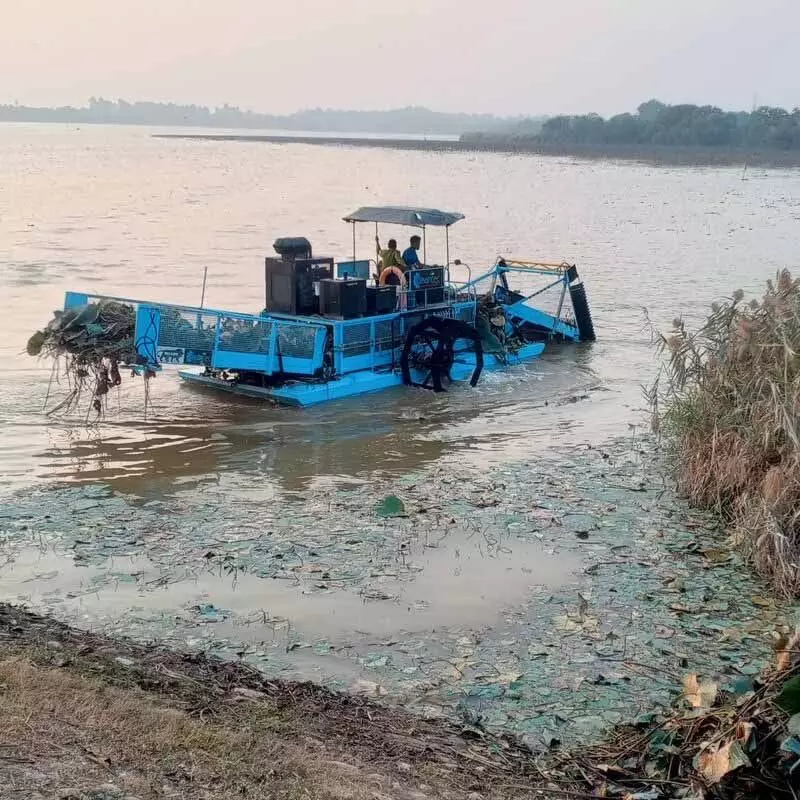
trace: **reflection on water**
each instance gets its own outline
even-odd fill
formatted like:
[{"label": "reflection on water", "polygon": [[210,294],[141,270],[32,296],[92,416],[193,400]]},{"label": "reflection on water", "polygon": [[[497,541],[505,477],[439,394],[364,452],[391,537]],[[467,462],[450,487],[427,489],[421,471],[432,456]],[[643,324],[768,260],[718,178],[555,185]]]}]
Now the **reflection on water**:
[{"label": "reflection on water", "polygon": [[[680,313],[694,319],[713,298],[734,289],[757,290],[768,276],[794,259],[800,192],[800,171],[753,171],[744,182],[738,169],[656,168],[648,165],[491,154],[452,154],[151,139],[146,129],[0,126],[0,285],[3,289],[5,334],[0,344],[0,492],[40,481],[114,481],[121,490],[150,496],[229,475],[250,476],[254,490],[301,490],[326,477],[367,479],[376,474],[396,475],[451,457],[484,462],[538,452],[557,440],[600,440],[640,421],[641,385],[654,369],[641,307],[661,326]],[[497,253],[575,260],[585,280],[600,340],[593,346],[556,348],[534,365],[485,376],[476,390],[458,388],[443,396],[403,389],[308,410],[281,409],[181,387],[175,375],[163,374],[152,383],[152,406],[145,411],[141,381],[127,381],[104,421],[88,427],[83,419],[43,419],[40,412],[50,371],[23,354],[27,338],[62,302],[64,290],[87,290],[184,303],[198,301],[204,266],[209,268],[208,305],[250,311],[263,307],[262,260],[275,236],[307,234],[318,253],[348,254],[351,231],[339,218],[354,206],[392,202],[458,208],[468,216],[451,235],[452,253],[475,267],[491,262]],[[357,245],[370,250],[373,231],[363,230]],[[434,253],[440,244],[432,231],[427,248]],[[395,193],[386,198],[378,188],[389,184]]]},{"label": "reflection on water", "polygon": [[[322,476],[367,478],[373,473],[406,474],[455,452],[480,451],[486,459],[547,444],[540,435],[542,431],[562,432],[578,425],[577,406],[591,405],[596,423],[613,412],[611,405],[603,412],[602,382],[591,370],[590,349],[564,347],[533,363],[502,373],[488,373],[476,391],[459,385],[440,397],[418,389],[400,389],[308,409],[279,408],[254,400],[218,395],[181,384],[173,372],[160,375],[152,383],[146,411],[141,379],[128,380],[109,404],[109,412],[99,423],[87,425],[82,418],[48,420],[46,427],[37,413],[17,414],[12,426],[20,435],[19,446],[36,459],[41,476],[70,481],[111,481],[122,491],[151,496],[223,473],[251,474],[262,488],[265,482],[287,491],[305,490]],[[33,450],[30,439],[45,432],[43,447]]]},{"label": "reflection on water", "polygon": [[215,635],[260,643],[277,635],[325,636],[332,641],[355,634],[370,635],[433,630],[442,626],[484,626],[496,621],[502,610],[523,603],[534,586],[559,586],[569,583],[576,563],[569,554],[548,555],[541,546],[508,536],[484,538],[472,532],[452,530],[439,542],[409,542],[404,560],[395,572],[374,580],[367,594],[350,591],[306,591],[305,584],[319,584],[325,566],[316,565],[306,574],[301,568],[294,581],[280,581],[244,573],[234,575],[214,569],[182,576],[173,569],[166,573],[142,555],[113,557],[100,566],[86,566],[48,549],[27,548],[16,553],[13,561],[0,565],[0,601],[23,602],[38,606],[57,602],[62,612],[72,617],[115,618],[132,608],[140,620],[155,619],[161,612],[176,620],[179,630],[213,621]]},{"label": "reflection on water", "polygon": [[[50,444],[38,454],[45,472],[60,479],[83,481],[112,481],[121,491],[144,494],[210,476],[220,472],[249,474],[259,481],[272,481],[287,492],[307,489],[321,476],[349,476],[363,479],[376,472],[402,476],[452,453],[467,450],[508,454],[523,446],[526,452],[537,445],[530,436],[545,427],[562,433],[576,421],[575,404],[589,402],[600,381],[582,364],[587,355],[566,351],[535,364],[518,367],[513,374],[487,374],[485,382],[477,391],[458,386],[439,398],[419,389],[397,389],[374,396],[304,410],[279,408],[251,400],[208,398],[208,392],[177,384],[174,375],[159,376],[159,382],[169,384],[169,399],[161,399],[154,389],[158,412],[120,422],[112,416],[91,427],[79,424],[50,431]],[[171,400],[177,393],[187,405],[201,405],[213,399],[214,418],[187,415],[177,419],[169,415]]]}]

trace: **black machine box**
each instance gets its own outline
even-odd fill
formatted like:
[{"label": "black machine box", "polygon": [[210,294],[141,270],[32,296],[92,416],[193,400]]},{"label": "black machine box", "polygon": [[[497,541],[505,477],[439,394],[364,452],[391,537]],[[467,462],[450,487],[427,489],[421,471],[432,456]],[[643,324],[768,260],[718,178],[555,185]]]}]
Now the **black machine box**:
[{"label": "black machine box", "polygon": [[391,313],[395,310],[397,303],[397,287],[389,285],[383,286],[367,287],[367,315],[378,315]]},{"label": "black machine box", "polygon": [[332,280],[325,279],[320,281],[319,288],[320,313],[325,316],[347,319],[366,315],[367,307],[366,280],[360,279]]},{"label": "black machine box", "polygon": [[318,297],[314,285],[325,279],[333,279],[333,258],[312,258],[289,260],[291,259],[266,257],[265,262],[265,310],[269,312],[297,315],[312,315],[320,313]]}]

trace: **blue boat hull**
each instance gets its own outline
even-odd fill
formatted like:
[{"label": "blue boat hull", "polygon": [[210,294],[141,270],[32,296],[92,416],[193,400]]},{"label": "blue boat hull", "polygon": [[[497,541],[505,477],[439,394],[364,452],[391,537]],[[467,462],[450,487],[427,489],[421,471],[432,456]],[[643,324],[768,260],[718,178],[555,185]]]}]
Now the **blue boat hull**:
[{"label": "blue boat hull", "polygon": [[[302,381],[266,388],[229,381],[203,374],[202,369],[180,370],[179,376],[189,384],[228,392],[237,395],[266,400],[293,407],[305,407],[359,395],[369,394],[404,385],[399,371],[388,369],[381,371],[365,370],[344,375],[336,380],[316,383]],[[497,370],[537,358],[545,349],[544,342],[535,342],[526,345],[515,354],[502,359],[493,354],[484,354],[484,370]],[[475,359],[473,353],[461,353],[453,364],[450,376],[454,382],[469,381],[475,368]],[[424,379],[424,374],[412,372],[412,378],[420,384]]]}]

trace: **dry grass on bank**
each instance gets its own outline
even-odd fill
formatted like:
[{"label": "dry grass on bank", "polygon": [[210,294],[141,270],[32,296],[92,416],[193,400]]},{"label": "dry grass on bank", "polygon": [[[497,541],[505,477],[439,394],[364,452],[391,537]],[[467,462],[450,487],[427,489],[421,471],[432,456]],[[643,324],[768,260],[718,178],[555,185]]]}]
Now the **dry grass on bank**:
[{"label": "dry grass on bank", "polygon": [[682,320],[675,320],[671,334],[657,338],[668,359],[650,398],[654,405],[654,422],[674,447],[676,474],[679,488],[694,505],[719,511],[730,521],[733,538],[755,569],[786,597],[800,595],[800,282],[785,269],[768,286],[762,299],[745,304],[740,290],[727,302],[713,305],[708,319],[696,333],[687,330]]},{"label": "dry grass on bank", "polygon": [[[550,797],[549,789],[542,790],[530,751],[515,740],[486,732],[480,737],[463,735],[463,727],[440,719],[425,719],[400,709],[379,705],[370,697],[336,693],[314,684],[273,680],[241,662],[227,662],[106,637],[71,628],[53,620],[0,604],[0,799],[35,800],[55,798],[74,800],[228,800],[232,798],[313,798],[321,800],[453,800],[472,796],[484,800]],[[125,794],[106,795],[96,789],[109,783]]]},{"label": "dry grass on bank", "polygon": [[140,692],[108,686],[101,681],[58,669],[44,669],[23,658],[0,661],[0,771],[4,777],[0,796],[12,798],[53,797],[103,795],[100,787],[110,785],[141,800],[157,797],[218,799],[235,797],[322,798],[333,800],[371,798],[386,790],[390,782],[385,776],[365,774],[361,769],[327,760],[298,742],[284,741],[272,726],[267,715],[259,719],[252,702],[242,698],[249,711],[241,726],[210,723],[171,704]]}]

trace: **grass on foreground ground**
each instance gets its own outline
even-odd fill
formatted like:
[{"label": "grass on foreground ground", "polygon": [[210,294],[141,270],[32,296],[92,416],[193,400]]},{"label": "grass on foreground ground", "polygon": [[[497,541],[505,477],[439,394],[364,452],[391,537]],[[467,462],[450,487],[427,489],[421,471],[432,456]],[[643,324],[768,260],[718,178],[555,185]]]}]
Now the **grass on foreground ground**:
[{"label": "grass on foreground ground", "polygon": [[774,281],[769,281],[763,298],[745,304],[740,290],[728,301],[713,305],[710,316],[696,332],[689,332],[681,319],[675,320],[669,336],[658,335],[661,348],[669,357],[650,398],[655,407],[654,422],[673,447],[678,488],[694,505],[719,511],[729,523],[733,540],[754,568],[785,597],[800,596],[800,282],[783,269]]},{"label": "grass on foreground ground", "polygon": [[[323,800],[422,800],[426,798],[465,798],[474,793],[483,798],[545,797],[530,780],[535,772],[530,752],[510,739],[495,736],[465,737],[460,727],[378,705],[369,698],[337,694],[312,684],[275,682],[241,663],[223,662],[96,636],[0,603],[0,797],[30,800],[37,797],[109,800],[113,797],[212,800],[239,798],[319,798]],[[118,789],[120,794],[103,794],[106,783]]]}]

